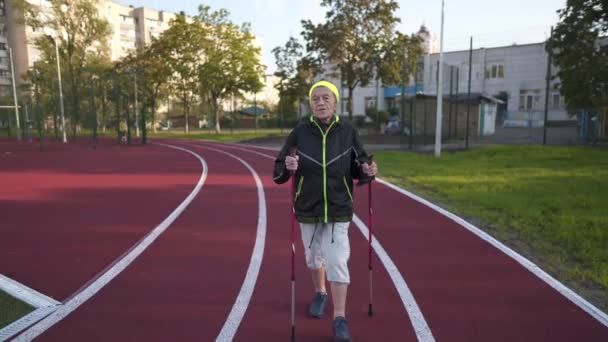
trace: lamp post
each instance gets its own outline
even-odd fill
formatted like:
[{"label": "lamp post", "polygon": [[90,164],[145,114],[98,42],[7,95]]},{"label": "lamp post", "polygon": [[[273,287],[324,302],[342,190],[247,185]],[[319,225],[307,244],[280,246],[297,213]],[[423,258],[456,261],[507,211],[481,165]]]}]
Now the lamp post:
[{"label": "lamp post", "polygon": [[19,108],[16,89],[16,84],[14,71],[13,56],[12,50],[9,46],[8,51],[9,55],[9,59],[11,66],[11,78],[13,91],[14,103],[15,112],[16,126],[16,135],[18,140],[21,140],[21,133],[19,115]]},{"label": "lamp post", "polygon": [[440,48],[439,60],[438,77],[437,109],[436,114],[436,120],[435,141],[434,154],[437,158],[441,156],[442,132],[442,120],[443,90],[443,42],[444,20],[444,1],[442,0],[441,21]]},{"label": "lamp post", "polygon": [[66,131],[65,126],[65,121],[64,108],[62,88],[61,72],[59,56],[58,45],[54,35],[50,34],[47,34],[47,37],[52,41],[55,48],[56,60],[58,80],[59,99],[60,105],[61,127],[62,135],[62,139],[63,143],[67,143]]}]

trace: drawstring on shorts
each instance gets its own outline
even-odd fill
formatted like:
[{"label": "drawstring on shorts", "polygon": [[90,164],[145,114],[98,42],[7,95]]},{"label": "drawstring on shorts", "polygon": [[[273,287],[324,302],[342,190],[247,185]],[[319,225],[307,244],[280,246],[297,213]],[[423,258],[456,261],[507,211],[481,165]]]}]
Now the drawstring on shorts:
[{"label": "drawstring on shorts", "polygon": [[314,238],[317,228],[318,223],[316,222],[315,221],[315,226],[313,232],[309,246],[309,250],[310,249],[314,240]]}]

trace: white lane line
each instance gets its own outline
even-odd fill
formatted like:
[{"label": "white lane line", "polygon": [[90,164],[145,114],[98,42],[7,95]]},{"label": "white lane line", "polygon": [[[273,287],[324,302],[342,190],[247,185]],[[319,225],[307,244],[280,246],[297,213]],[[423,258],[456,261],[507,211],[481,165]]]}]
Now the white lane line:
[{"label": "white lane line", "polygon": [[[436,211],[452,220],[512,258],[529,271],[561,294],[601,323],[608,328],[608,315],[582,297],[559,281],[548,274],[538,266],[529,260],[505,245],[477,227],[460,217],[406,190],[387,182],[380,178],[376,178],[380,183]],[[262,155],[260,152],[250,151],[250,152]],[[246,149],[238,148],[239,150],[247,151]],[[244,146],[242,145],[232,144],[235,146]]]},{"label": "white lane line", "polygon": [[62,303],[35,290],[30,288],[25,285],[20,283],[1,274],[0,275],[0,289],[6,292],[12,296],[36,308],[57,305]]},{"label": "white lane line", "polygon": [[[413,295],[403,277],[397,267],[384,249],[375,235],[373,235],[372,247],[376,253],[390,277],[397,291],[407,313],[410,318],[413,327],[419,341],[430,342],[435,341],[432,333]],[[366,240],[368,240],[368,228],[359,218],[356,214],[353,214],[353,221]],[[234,146],[229,147],[262,156],[263,157],[274,160],[274,157],[256,151]]]},{"label": "white lane line", "polygon": [[229,156],[237,160],[245,166],[254,177],[256,185],[259,204],[256,238],[250,262],[241,288],[233,306],[216,340],[218,342],[232,341],[244,316],[249,304],[256,284],[264,253],[267,225],[267,212],[264,188],[261,180],[253,168],[247,162],[235,155],[215,148],[195,144],[191,146],[212,150]]},{"label": "white lane line", "polygon": [[[428,342],[435,341],[432,333],[411,291],[397,267],[379,242],[376,236],[373,235],[372,247],[388,273],[394,284],[411,321],[418,340]],[[353,214],[353,221],[367,241],[369,232],[368,228],[360,219],[356,214]]]},{"label": "white lane line", "polygon": [[385,181],[381,179],[377,178],[380,183],[436,211],[462,226],[483,240],[487,242],[507,255],[512,258],[532,273],[557,291],[583,310],[589,314],[605,326],[608,327],[608,315],[602,311],[541,269],[540,267],[494,238],[479,228],[456,215],[410,192]]},{"label": "white lane line", "polygon": [[206,162],[201,156],[194,152],[187,149],[176,146],[163,144],[157,144],[167,147],[189,153],[198,159],[202,166],[202,170],[200,178],[193,190],[181,204],[164,220],[157,226],[127,254],[99,277],[92,282],[85,288],[71,298],[50,315],[29,328],[13,341],[30,341],[37,337],[71,313],[92,297],[118,275],[123,271],[157,239],[181,214],[196,196],[204,184],[207,177],[208,170]]}]

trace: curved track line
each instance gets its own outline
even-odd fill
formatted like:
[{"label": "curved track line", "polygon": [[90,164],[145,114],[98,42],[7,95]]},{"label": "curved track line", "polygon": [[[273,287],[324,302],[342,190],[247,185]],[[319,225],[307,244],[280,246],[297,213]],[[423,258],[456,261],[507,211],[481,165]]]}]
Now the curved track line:
[{"label": "curved track line", "polygon": [[208,172],[207,164],[203,158],[195,152],[181,147],[170,145],[156,143],[159,145],[189,153],[199,160],[203,169],[199,180],[193,190],[175,210],[157,226],[143,239],[136,245],[123,257],[85,288],[73,296],[50,315],[45,318],[34,325],[17,337],[14,341],[30,341],[39,336],[51,327],[60,321],[92,297],[125,269],[155,241],[181,214],[197,195],[204,184],[206,180]]},{"label": "curved track line", "polygon": [[[394,263],[382,246],[374,234],[373,239],[372,246],[388,273],[400,297],[414,328],[418,341],[431,342],[435,341],[432,333],[413,295],[403,277]],[[360,219],[357,215],[353,213],[353,222],[358,228],[364,237],[368,242],[368,227]],[[230,145],[229,147],[258,155],[274,160],[275,158],[266,154],[245,148]]]},{"label": "curved track line", "polygon": [[506,254],[543,281],[593,317],[608,328],[608,315],[603,312],[547,273],[534,263],[508,247],[479,228],[456,215],[416,195],[381,179],[377,179],[380,183],[436,211],[462,226],[480,238]]},{"label": "curved track line", "polygon": [[[460,217],[438,206],[433,203],[397,186],[390,183],[380,178],[376,178],[380,183],[436,211],[462,226],[469,231],[501,251],[516,261],[529,271],[554,289],[605,326],[608,327],[608,315],[573,291],[558,280],[547,273],[537,265],[494,238],[479,228]],[[248,145],[230,144],[233,146],[250,146]],[[270,149],[266,147],[257,147],[255,148]],[[251,151],[251,152],[262,155],[262,153]],[[238,149],[244,150],[242,147]]]},{"label": "curved track line", "polygon": [[232,308],[216,340],[217,342],[232,341],[244,316],[251,299],[256,284],[264,254],[267,225],[267,214],[265,194],[262,182],[255,170],[247,162],[235,155],[212,147],[195,144],[189,146],[212,150],[226,155],[237,160],[247,168],[255,179],[257,190],[259,205],[259,212],[257,226],[256,238],[253,251],[243,284]]}]

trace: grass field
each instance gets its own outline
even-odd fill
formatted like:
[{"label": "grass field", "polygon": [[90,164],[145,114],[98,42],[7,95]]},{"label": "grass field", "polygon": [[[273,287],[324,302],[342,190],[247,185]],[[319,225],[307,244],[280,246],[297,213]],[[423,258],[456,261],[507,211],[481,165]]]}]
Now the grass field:
[{"label": "grass field", "polygon": [[[272,137],[285,136],[289,131],[285,129],[282,134],[280,129],[236,129],[231,131],[228,127],[228,129],[223,129],[220,135],[211,130],[191,130],[187,135],[182,129],[167,131],[158,131],[157,133],[147,132],[147,137],[152,139],[157,138],[186,139],[201,139],[226,142],[230,142],[260,138],[268,138]],[[113,130],[107,129],[105,133],[98,131],[98,137],[116,137],[117,133]],[[87,129],[82,129],[77,138],[91,138],[93,134],[91,130]],[[48,131],[44,133],[45,139],[55,139],[55,135],[54,131]],[[9,136],[8,129],[0,129],[0,137],[5,138]],[[34,139],[38,139],[38,130],[31,132]],[[10,135],[11,139],[16,139],[15,132],[12,128]],[[134,130],[131,134],[132,139],[138,139]],[[68,140],[71,140],[71,132],[68,132]]]},{"label": "grass field", "polygon": [[399,152],[380,152],[376,154],[382,177],[429,199],[466,218],[532,260],[606,311],[608,307],[608,177],[608,151],[590,148],[527,146],[492,146],[465,152],[443,154],[439,160],[432,156]]},{"label": "grass field", "polygon": [[0,290],[0,328],[2,328],[9,324],[15,320],[29,313],[34,310],[34,308],[14,298],[3,291]]}]

